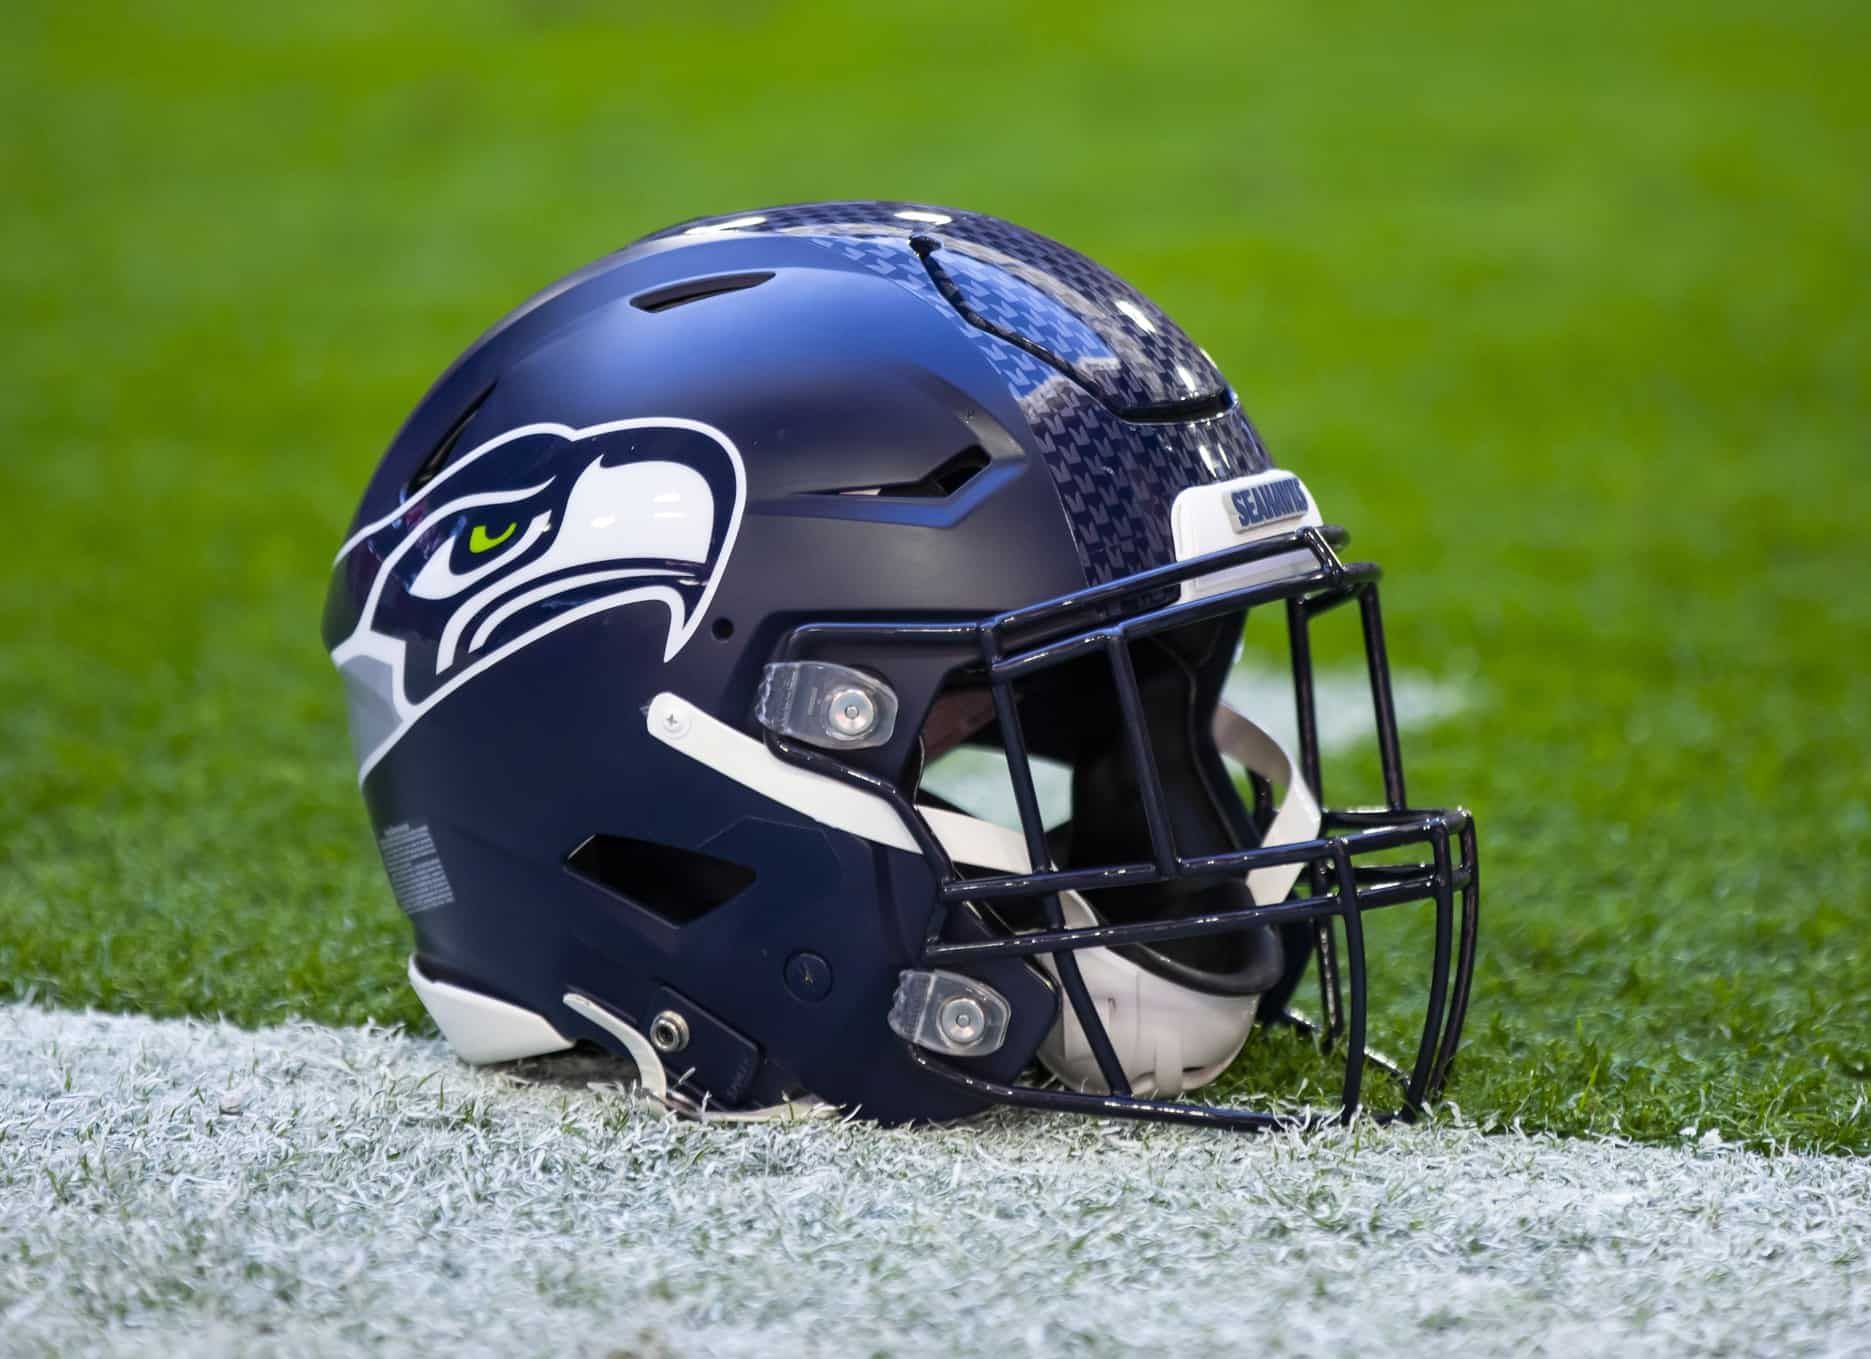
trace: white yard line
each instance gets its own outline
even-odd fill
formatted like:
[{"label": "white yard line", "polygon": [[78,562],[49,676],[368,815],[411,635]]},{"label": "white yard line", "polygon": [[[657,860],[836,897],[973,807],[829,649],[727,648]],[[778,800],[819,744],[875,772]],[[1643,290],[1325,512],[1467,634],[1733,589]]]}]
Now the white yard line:
[{"label": "white yard line", "polygon": [[1871,1164],[1861,1160],[1482,1135],[1459,1128],[1263,1137],[1011,1115],[960,1128],[897,1132],[847,1124],[704,1129],[677,1123],[589,1080],[605,1070],[588,1063],[545,1085],[458,1067],[435,1041],[298,1024],[253,1033],[210,1023],[64,1013],[0,1007],[0,1353],[461,1353],[1008,1356],[1077,1353],[1339,1354],[1400,1349],[1492,1354],[1863,1353],[1871,1343]]},{"label": "white yard line", "polygon": [[[1018,827],[1019,820],[1003,757],[976,747],[961,747],[931,765],[924,777],[925,785],[974,814],[1003,825]],[[1375,751],[1375,728],[1369,679],[1364,669],[1338,668],[1320,671],[1314,680],[1320,747],[1329,755],[1365,744]],[[1225,696],[1229,704],[1267,729],[1290,752],[1299,752],[1291,672],[1251,661],[1237,666],[1227,681]],[[1472,687],[1403,669],[1392,673],[1393,701],[1401,729],[1428,727],[1475,706]],[[1046,824],[1053,827],[1070,818],[1071,773],[1065,766],[1037,759],[1032,762],[1036,791]]]},{"label": "white yard line", "polygon": [[[1315,678],[1315,696],[1320,745],[1327,754],[1369,743],[1375,750],[1375,722],[1368,674],[1363,668],[1333,668],[1319,671]],[[1259,722],[1291,752],[1299,750],[1291,672],[1255,664],[1237,665],[1225,687],[1225,698],[1235,709]],[[1392,672],[1392,698],[1401,729],[1427,727],[1474,707],[1477,698],[1471,686],[1404,669]]]}]

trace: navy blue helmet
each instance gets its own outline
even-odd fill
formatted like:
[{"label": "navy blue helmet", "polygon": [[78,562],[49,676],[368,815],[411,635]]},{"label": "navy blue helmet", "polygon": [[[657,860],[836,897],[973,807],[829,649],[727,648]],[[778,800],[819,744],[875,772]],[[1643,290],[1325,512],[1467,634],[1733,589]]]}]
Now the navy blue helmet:
[{"label": "navy blue helmet", "polygon": [[[1355,1111],[1367,1063],[1363,912],[1413,902],[1430,912],[1422,1039],[1396,1070],[1405,1115],[1435,1096],[1456,1049],[1468,997],[1478,900],[1474,831],[1466,812],[1411,809],[1406,798],[1374,566],[1349,562],[1300,477],[1277,468],[1212,359],[1149,299],[1083,255],[1003,220],[924,204],[848,201],[687,222],[648,237],[543,290],[478,339],[421,400],[374,472],[333,569],[323,638],[343,677],[361,786],[395,896],[415,928],[409,977],[446,1038],[466,1061],[501,1062],[589,1044],[632,1059],[645,1092],[680,1111],[722,1117],[846,1110],[887,1122],[954,1119],[1000,1103],[1251,1128]],[[1313,618],[1352,604],[1368,662],[1387,805],[1353,812],[1322,807],[1310,639]],[[1184,1097],[1230,1065],[1256,1022],[1304,1022],[1344,1054],[1344,1090],[1330,1112],[1206,1105]],[[1299,725],[1294,753],[1222,697],[1251,610],[1285,625]],[[1299,1021],[1291,1001],[1311,962],[1321,1010]]]}]

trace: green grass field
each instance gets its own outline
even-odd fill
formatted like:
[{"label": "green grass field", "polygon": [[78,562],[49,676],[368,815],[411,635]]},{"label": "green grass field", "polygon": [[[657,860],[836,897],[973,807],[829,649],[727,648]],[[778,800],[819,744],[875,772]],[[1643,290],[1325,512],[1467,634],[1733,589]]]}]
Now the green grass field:
[{"label": "green grass field", "polygon": [[[1018,219],[1104,259],[1159,299],[1222,363],[1272,446],[1390,574],[1385,606],[1397,664],[1470,686],[1479,706],[1406,745],[1416,799],[1467,801],[1481,822],[1488,916],[1468,1047],[1450,1094],[1472,1118],[1671,1141],[1688,1125],[1757,1143],[1871,1151],[1871,490],[1870,10],[1852,4],[1574,4],[1521,15],[1491,5],[1177,8],[1037,4],[967,16],[949,7],[781,7],[744,0],[641,23],[575,0],[476,5],[143,6],[108,19],[84,6],[16,5],[0,62],[0,426],[6,565],[0,576],[0,994],[166,1015],[426,1022],[400,979],[407,927],[388,896],[352,780],[336,680],[316,639],[327,566],[369,467],[424,386],[487,321],[548,280],[671,219],[812,197],[893,196],[967,205]],[[1400,927],[1387,928],[1382,961],[1415,961]],[[1362,771],[1354,761],[1327,777],[1343,795]]]}]

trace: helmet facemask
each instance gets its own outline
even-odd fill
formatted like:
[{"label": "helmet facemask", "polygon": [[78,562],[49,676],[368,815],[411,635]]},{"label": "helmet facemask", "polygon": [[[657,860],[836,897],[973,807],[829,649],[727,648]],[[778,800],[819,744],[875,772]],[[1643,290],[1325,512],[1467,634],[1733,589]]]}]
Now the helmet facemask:
[{"label": "helmet facemask", "polygon": [[[1084,953],[1078,961],[1134,1090],[1174,1095],[1212,1080],[1239,1051],[1254,1020],[1258,999],[1277,985],[1285,970],[1280,934],[1268,926]],[[1148,741],[1164,791],[1175,842],[1201,854],[1227,853],[1259,844],[1260,837],[1215,744],[1213,716],[1244,622],[1237,613],[1146,639],[1130,649]],[[1069,770],[1070,816],[1048,829],[1048,845],[1063,870],[1147,859],[1151,852],[1128,730],[1108,664],[1086,657],[1015,688],[1031,754]],[[1077,927],[1185,919],[1253,907],[1254,900],[1243,879],[1186,879],[1061,894],[1059,903],[1067,924]],[[1052,1074],[1077,1089],[1105,1089],[1083,1028],[1066,1006],[1039,1055]],[[1007,778],[989,697],[980,690],[950,689],[935,704],[936,731],[925,728],[925,752],[953,734],[951,712],[971,708],[985,718],[972,749],[995,752],[986,777]],[[1012,932],[1044,927],[1044,910],[1038,901],[1007,901],[991,915]],[[958,780],[939,772],[922,783],[954,789],[965,810],[982,777]],[[1056,982],[1056,963],[1040,962]]]},{"label": "helmet facemask", "polygon": [[[983,620],[970,631],[981,652],[929,709],[924,757],[938,757],[960,740],[1004,754],[1017,812],[1018,833],[956,814],[951,801],[912,789],[892,797],[936,867],[943,906],[968,909],[998,928],[993,940],[950,938],[937,911],[913,976],[967,973],[969,960],[1024,955],[1059,984],[1062,1010],[1038,1055],[1057,1084],[1003,1085],[984,1081],[925,1045],[905,1044],[919,1066],[1010,1104],[1253,1127],[1279,1126],[1319,1116],[1199,1106],[1174,1098],[1215,1078],[1235,1056],[1257,1017],[1294,1019],[1284,1009],[1310,952],[1320,973],[1323,1043],[1345,1046],[1345,1078],[1337,1117],[1348,1117],[1361,1103],[1367,1013],[1362,912],[1414,900],[1435,904],[1435,949],[1424,1029],[1396,1113],[1418,1110],[1446,1076],[1466,1006],[1477,903],[1473,825],[1465,812],[1422,812],[1407,808],[1376,588],[1378,568],[1337,559],[1343,531],[1308,527],[1211,552],[1059,600]],[[1353,599],[1360,604],[1389,806],[1378,810],[1321,812],[1309,631],[1313,616]],[[1219,700],[1248,610],[1283,604],[1292,648],[1301,749],[1296,760],[1260,727]],[[848,648],[955,632],[954,624],[840,624],[829,630]],[[1046,826],[1033,775],[1036,759],[1070,767],[1071,815]],[[880,782],[777,732],[767,742],[779,757],[877,789]],[[782,655],[807,655],[825,636],[808,625],[781,643]],[[1420,862],[1371,864],[1358,859],[1412,844],[1427,851]],[[1245,768],[1246,799],[1223,761],[1224,748]]]}]

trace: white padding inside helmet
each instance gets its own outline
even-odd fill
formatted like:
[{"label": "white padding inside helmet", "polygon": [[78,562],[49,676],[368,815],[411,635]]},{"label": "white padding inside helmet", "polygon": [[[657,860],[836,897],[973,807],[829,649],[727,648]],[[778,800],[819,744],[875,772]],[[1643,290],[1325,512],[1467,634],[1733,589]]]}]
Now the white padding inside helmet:
[{"label": "white padding inside helmet", "polygon": [[[1170,1097],[1213,1081],[1237,1055],[1253,1025],[1259,996],[1212,994],[1171,981],[1104,947],[1075,950],[1085,985],[1134,1094]],[[1224,704],[1218,706],[1212,729],[1220,751],[1286,791],[1263,843],[1270,846],[1314,839],[1321,822],[1318,804],[1290,756],[1266,730]],[[922,808],[932,830],[954,861],[1010,874],[1031,870],[1023,838],[1012,830],[958,814]],[[1040,1047],[1039,1058],[1055,1076],[1073,1088],[1103,1092],[1107,1088],[1072,1005],[1062,1002],[1060,1017]],[[1245,880],[1257,905],[1284,901],[1303,865],[1287,865],[1255,870]],[[1088,903],[1077,892],[1060,894],[1066,925],[1079,927],[1100,923]],[[1043,955],[1036,960],[1058,981],[1055,959]]]},{"label": "white padding inside helmet", "polygon": [[[1170,1097],[1206,1084],[1220,1074],[1240,1051],[1252,1027],[1258,996],[1211,995],[1168,980],[1106,948],[1077,950],[1081,976],[1135,1095]],[[1062,1002],[1061,1014],[1039,1049],[1040,1060],[1059,1079],[1075,1089],[1105,1092],[1106,1087],[1088,1040],[1071,1004]],[[1095,914],[1078,893],[1061,893],[1062,910],[1069,926],[1098,924]],[[1057,965],[1051,956],[1042,956],[1038,962],[1057,980]]]}]

